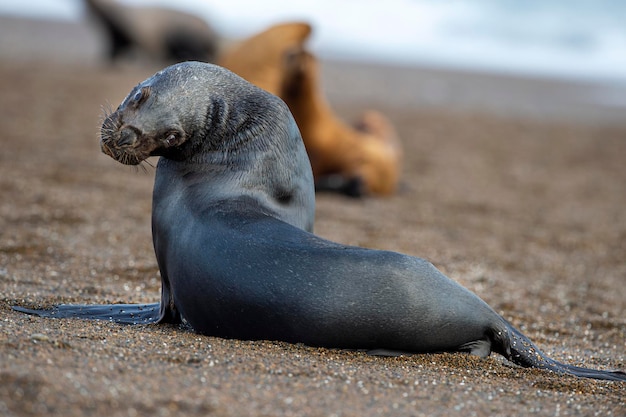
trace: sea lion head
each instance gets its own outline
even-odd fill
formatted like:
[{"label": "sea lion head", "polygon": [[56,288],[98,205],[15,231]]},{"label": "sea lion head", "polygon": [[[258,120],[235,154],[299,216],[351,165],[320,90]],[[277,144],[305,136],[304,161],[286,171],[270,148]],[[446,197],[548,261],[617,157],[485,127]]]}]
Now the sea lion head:
[{"label": "sea lion head", "polygon": [[264,113],[275,110],[274,114],[280,113],[280,100],[250,84],[231,72],[218,66],[199,62],[184,62],[166,68],[134,87],[114,112],[105,115],[101,130],[101,150],[119,162],[129,165],[137,165],[151,156],[162,156],[178,161],[194,158],[211,150],[229,152],[241,145],[237,140],[252,139],[252,135],[244,135],[248,130],[253,132],[254,124],[263,125],[263,129],[271,129],[271,117],[264,117]]},{"label": "sea lion head", "polygon": [[[137,165],[149,157],[167,154],[168,149],[179,147],[188,141],[189,133],[183,124],[180,115],[180,111],[175,111],[176,103],[185,101],[179,96],[170,97],[173,84],[166,75],[161,72],[135,86],[113,113],[106,114],[101,130],[101,151],[119,162],[129,165]],[[162,105],[167,102],[171,102],[172,106]]]}]

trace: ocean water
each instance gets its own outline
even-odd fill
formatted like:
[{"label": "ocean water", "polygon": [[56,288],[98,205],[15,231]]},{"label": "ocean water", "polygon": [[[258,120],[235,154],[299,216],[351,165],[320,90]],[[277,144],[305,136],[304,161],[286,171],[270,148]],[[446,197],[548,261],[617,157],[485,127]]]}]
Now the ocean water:
[{"label": "ocean water", "polygon": [[[262,0],[123,0],[129,4],[155,4],[183,9],[204,17],[224,35],[234,38],[246,36],[277,22],[291,20],[306,20],[311,22],[315,29],[311,47],[324,58],[351,59],[409,65],[429,65],[532,76],[609,81],[626,84],[626,0],[392,0]],[[74,20],[82,18],[83,6],[81,0],[0,0],[0,13],[16,15]]]}]

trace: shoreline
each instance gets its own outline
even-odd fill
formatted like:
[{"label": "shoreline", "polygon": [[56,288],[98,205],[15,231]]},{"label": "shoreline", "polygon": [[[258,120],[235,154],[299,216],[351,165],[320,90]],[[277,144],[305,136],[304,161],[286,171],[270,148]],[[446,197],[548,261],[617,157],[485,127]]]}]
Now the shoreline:
[{"label": "shoreline", "polygon": [[[355,102],[363,102],[370,106],[425,109],[430,108],[466,112],[485,112],[500,115],[545,120],[556,120],[619,125],[626,123],[623,116],[626,111],[626,81],[570,79],[450,68],[425,65],[421,66],[334,59],[322,59],[323,86],[330,101],[338,106]],[[104,48],[98,32],[89,26],[87,21],[72,22],[4,16],[0,15],[0,59],[27,62],[55,62],[60,65],[73,65],[100,66]],[[124,65],[141,67],[141,63],[125,63]],[[159,70],[153,63],[147,67]]]}]

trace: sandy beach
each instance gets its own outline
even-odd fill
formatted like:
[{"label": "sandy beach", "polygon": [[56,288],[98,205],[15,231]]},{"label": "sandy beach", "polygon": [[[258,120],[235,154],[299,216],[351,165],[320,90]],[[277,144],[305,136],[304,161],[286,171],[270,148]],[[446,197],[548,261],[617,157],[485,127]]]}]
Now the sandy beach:
[{"label": "sandy beach", "polygon": [[[158,302],[160,279],[151,241],[150,210],[154,170],[122,166],[99,151],[98,135],[103,105],[117,106],[133,86],[160,68],[137,65],[103,66],[98,60],[98,39],[84,26],[0,18],[0,144],[0,414],[8,416],[376,416],[574,416],[626,414],[626,384],[581,379],[517,367],[494,355],[484,360],[461,354],[435,354],[377,358],[358,352],[315,348],[272,341],[241,341],[202,336],[177,326],[123,326],[105,322],[41,319],[12,311],[10,305],[45,306],[61,303]],[[347,121],[369,107],[384,111],[397,127],[405,149],[402,191],[394,197],[357,200],[330,194],[318,194],[315,233],[346,244],[398,251],[427,259],[452,278],[471,289],[557,361],[601,369],[626,369],[626,109],[610,103],[626,86],[501,76],[342,62],[324,62],[324,79],[330,102]],[[79,33],[83,42],[67,44]]]}]

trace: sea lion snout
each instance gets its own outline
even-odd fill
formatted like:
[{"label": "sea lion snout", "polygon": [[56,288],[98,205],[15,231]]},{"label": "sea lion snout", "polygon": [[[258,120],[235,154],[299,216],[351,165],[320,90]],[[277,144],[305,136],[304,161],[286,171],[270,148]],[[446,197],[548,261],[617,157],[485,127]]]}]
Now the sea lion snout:
[{"label": "sea lion snout", "polygon": [[[128,165],[135,165],[139,164],[150,156],[161,156],[167,154],[172,158],[176,157],[177,150],[172,148],[178,148],[186,142],[189,136],[175,123],[164,122],[163,125],[147,123],[149,117],[145,120],[135,117],[138,109],[132,108],[130,117],[128,107],[122,107],[106,117],[102,125],[100,145],[102,152],[119,162]],[[157,120],[158,117],[151,117]]]},{"label": "sea lion snout", "polygon": [[136,129],[129,127],[125,127],[120,130],[119,138],[116,144],[121,147],[128,146],[132,146],[136,141],[138,136],[136,130]]},{"label": "sea lion snout", "polygon": [[137,165],[149,156],[141,151],[139,144],[141,133],[137,128],[127,125],[122,125],[121,118],[118,110],[106,117],[102,125],[100,145],[103,153],[124,164],[131,165]]}]

